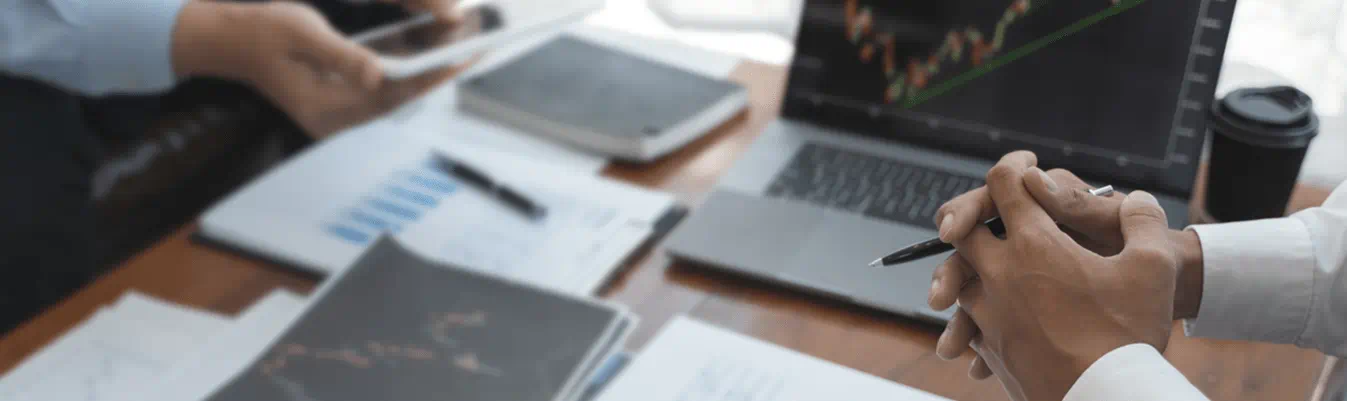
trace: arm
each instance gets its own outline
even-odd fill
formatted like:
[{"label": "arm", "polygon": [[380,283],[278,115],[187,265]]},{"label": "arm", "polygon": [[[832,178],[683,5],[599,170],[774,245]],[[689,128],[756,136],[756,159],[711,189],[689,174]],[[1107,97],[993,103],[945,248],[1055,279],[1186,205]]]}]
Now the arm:
[{"label": "arm", "polygon": [[179,16],[187,0],[131,0],[109,1],[49,0],[0,0],[4,12],[0,14],[0,73],[38,80],[68,90],[87,95],[100,95],[112,93],[146,93],[162,91],[172,87],[177,79],[172,62],[172,35]]},{"label": "arm", "polygon": [[1223,224],[1194,226],[1190,229],[1201,241],[1200,275],[1201,281],[1180,284],[1190,288],[1181,291],[1197,294],[1197,307],[1178,308],[1189,336],[1292,344],[1337,356],[1347,356],[1347,274],[1343,271],[1347,262],[1347,184],[1335,190],[1322,207],[1304,210],[1287,218]]},{"label": "arm", "polygon": [[[1340,356],[1347,355],[1347,276],[1342,272],[1347,260],[1347,184],[1338,188],[1323,207],[1308,209],[1285,218],[1212,225],[1199,225],[1173,235],[1183,264],[1176,293],[1175,318],[1185,319],[1185,331],[1191,336],[1293,344]],[[1068,394],[1066,400],[1206,399],[1153,348],[1135,344],[1114,350],[1097,361],[1081,376]]]}]

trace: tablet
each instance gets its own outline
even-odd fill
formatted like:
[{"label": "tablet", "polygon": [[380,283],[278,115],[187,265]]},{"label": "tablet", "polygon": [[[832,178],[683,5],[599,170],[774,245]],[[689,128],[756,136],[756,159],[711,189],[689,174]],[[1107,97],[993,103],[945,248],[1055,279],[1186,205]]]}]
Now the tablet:
[{"label": "tablet", "polygon": [[560,30],[602,7],[602,0],[486,0],[464,3],[458,6],[460,18],[454,22],[444,21],[430,14],[419,14],[402,21],[383,26],[356,35],[351,39],[372,49],[378,54],[385,76],[392,79],[408,78],[430,71],[464,62],[481,51],[532,36]]}]

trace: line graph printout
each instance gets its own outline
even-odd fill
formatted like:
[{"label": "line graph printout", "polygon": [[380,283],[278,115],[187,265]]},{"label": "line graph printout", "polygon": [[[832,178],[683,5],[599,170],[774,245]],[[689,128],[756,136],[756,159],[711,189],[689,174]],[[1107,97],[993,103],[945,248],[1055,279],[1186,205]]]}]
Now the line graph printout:
[{"label": "line graph printout", "polygon": [[625,311],[612,305],[499,279],[495,276],[432,263],[387,237],[381,238],[356,263],[314,295],[309,308],[292,325],[207,401],[313,401],[449,399],[467,401],[481,400],[553,401],[580,388],[584,367],[622,345],[607,342],[624,328]]}]

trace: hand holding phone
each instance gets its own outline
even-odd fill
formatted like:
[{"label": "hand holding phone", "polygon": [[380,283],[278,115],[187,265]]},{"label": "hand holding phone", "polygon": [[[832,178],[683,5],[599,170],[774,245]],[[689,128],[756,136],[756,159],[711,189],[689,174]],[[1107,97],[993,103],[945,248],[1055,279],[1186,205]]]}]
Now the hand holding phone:
[{"label": "hand holding phone", "polygon": [[385,76],[392,79],[401,79],[419,75],[425,72],[462,63],[481,51],[551,30],[557,30],[600,8],[601,0],[496,0],[460,5],[450,20],[430,14],[419,14],[408,19],[356,35],[353,39],[378,53]]}]

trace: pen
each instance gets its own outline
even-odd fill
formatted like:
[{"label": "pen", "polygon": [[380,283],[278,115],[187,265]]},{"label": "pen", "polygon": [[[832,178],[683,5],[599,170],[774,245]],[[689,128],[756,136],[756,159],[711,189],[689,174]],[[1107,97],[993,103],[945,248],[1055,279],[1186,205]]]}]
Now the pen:
[{"label": "pen", "polygon": [[[885,267],[917,260],[955,249],[953,245],[944,242],[938,237],[910,245],[871,262],[869,267]],[[1005,234],[1005,227],[1000,217],[995,217],[984,222],[991,232],[999,237]],[[1114,188],[1110,185],[1094,189],[1085,189],[1089,194],[1096,196],[1109,196],[1114,192]]]},{"label": "pen", "polygon": [[542,206],[525,195],[511,188],[502,185],[478,169],[437,153],[435,161],[437,166],[446,173],[468,184],[476,187],[492,198],[519,212],[529,219],[534,220],[540,219],[546,215],[546,209]]}]

